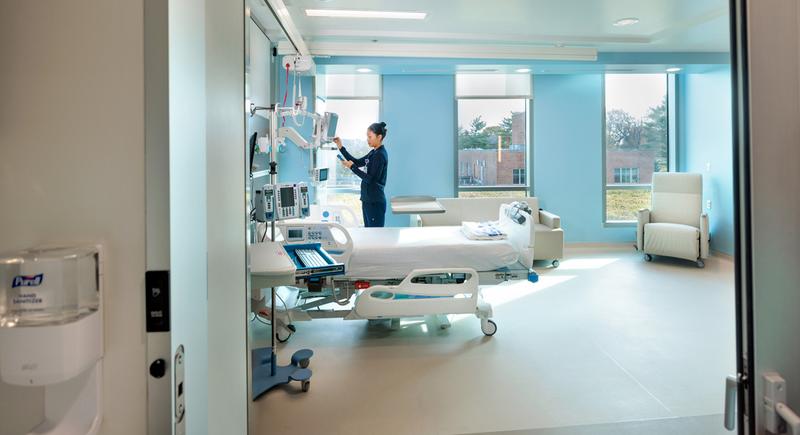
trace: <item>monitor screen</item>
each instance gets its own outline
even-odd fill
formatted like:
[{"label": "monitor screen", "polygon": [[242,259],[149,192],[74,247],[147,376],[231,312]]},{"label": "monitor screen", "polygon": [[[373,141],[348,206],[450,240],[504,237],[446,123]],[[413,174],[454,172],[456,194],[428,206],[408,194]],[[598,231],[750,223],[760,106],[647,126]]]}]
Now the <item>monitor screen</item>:
[{"label": "monitor screen", "polygon": [[328,173],[329,169],[327,168],[323,168],[319,169],[319,181],[324,181],[328,180]]},{"label": "monitor screen", "polygon": [[280,190],[280,201],[282,207],[291,207],[295,205],[294,198],[294,186],[289,186],[287,187],[282,187]]},{"label": "monitor screen", "polygon": [[286,237],[290,240],[298,240],[303,238],[303,230],[301,229],[289,229],[288,232],[288,237]]}]

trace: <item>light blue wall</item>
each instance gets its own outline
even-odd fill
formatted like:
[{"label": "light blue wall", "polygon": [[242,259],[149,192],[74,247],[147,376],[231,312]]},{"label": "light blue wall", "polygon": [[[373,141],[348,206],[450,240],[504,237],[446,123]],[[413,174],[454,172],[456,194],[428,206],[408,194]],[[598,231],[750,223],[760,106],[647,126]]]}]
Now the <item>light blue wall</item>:
[{"label": "light blue wall", "polygon": [[635,240],[635,230],[631,227],[605,227],[603,223],[602,153],[603,121],[603,76],[599,74],[571,75],[537,75],[534,79],[533,139],[534,157],[534,194],[540,199],[540,207],[560,216],[566,242],[623,242]]},{"label": "light blue wall", "polygon": [[[388,132],[386,144],[389,155],[389,164],[386,191],[387,198],[398,195],[431,195],[441,197],[453,197],[455,178],[455,112],[454,75],[393,75],[383,77],[382,108],[382,120],[387,123]],[[393,215],[387,210],[386,226],[406,226],[409,221],[408,215]]]},{"label": "light blue wall", "polygon": [[[561,216],[567,242],[633,242],[635,235],[633,227],[606,227],[603,223],[602,169],[603,79],[601,73],[561,75],[536,75],[534,80],[533,139],[533,193],[540,198],[540,206]],[[454,132],[455,114],[454,77],[450,75],[385,75],[383,79],[381,118],[388,126],[387,148],[390,158],[386,196],[421,194],[448,197],[455,194]],[[678,170],[705,172],[705,163],[711,161],[711,171],[705,174],[705,194],[714,204],[711,212],[712,248],[729,253],[733,250],[730,112],[730,73],[717,70],[707,73],[681,75],[679,79],[679,111]],[[290,144],[279,158],[279,178],[285,181],[308,180],[308,153]],[[387,226],[404,226],[409,222],[407,216],[394,216],[387,210]],[[312,88],[312,78],[303,78],[303,88],[310,97]],[[301,129],[301,133],[309,133],[310,123]],[[281,99],[284,91],[281,86],[277,97]]]},{"label": "light blue wall", "polygon": [[[679,136],[678,147],[678,167],[680,171],[702,173],[704,182],[704,209],[709,214],[711,237],[711,249],[732,255],[734,250],[732,132],[731,77],[729,69],[725,69],[702,74],[683,74],[678,77],[679,108],[678,125]],[[706,209],[706,200],[712,200],[712,210]]]}]

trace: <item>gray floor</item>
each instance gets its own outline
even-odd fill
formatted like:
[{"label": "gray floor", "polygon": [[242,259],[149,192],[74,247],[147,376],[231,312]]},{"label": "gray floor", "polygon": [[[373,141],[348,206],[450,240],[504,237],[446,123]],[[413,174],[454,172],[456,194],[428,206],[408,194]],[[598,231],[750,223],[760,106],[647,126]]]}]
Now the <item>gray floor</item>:
[{"label": "gray floor", "polygon": [[645,435],[698,435],[731,434],[722,428],[723,415],[715,415],[692,417],[679,417],[604,424],[537,429],[484,433],[494,435]]},{"label": "gray floor", "polygon": [[[362,321],[322,320],[297,324],[298,331],[280,351],[283,364],[297,348],[308,347],[314,349],[312,390],[304,394],[294,384],[271,391],[251,407],[254,433],[351,434],[447,434],[504,432],[537,435],[659,433],[713,434],[720,425],[725,375],[734,372],[734,333],[733,266],[731,260],[711,257],[702,271],[692,264],[663,258],[648,264],[628,246],[570,248],[559,269],[540,269],[541,279],[536,285],[524,282],[486,288],[483,294],[493,305],[499,332],[492,338],[483,337],[475,317],[454,318],[450,329],[441,331],[432,319],[406,321],[398,332]],[[254,321],[255,345],[263,345],[269,335],[264,326]]]}]

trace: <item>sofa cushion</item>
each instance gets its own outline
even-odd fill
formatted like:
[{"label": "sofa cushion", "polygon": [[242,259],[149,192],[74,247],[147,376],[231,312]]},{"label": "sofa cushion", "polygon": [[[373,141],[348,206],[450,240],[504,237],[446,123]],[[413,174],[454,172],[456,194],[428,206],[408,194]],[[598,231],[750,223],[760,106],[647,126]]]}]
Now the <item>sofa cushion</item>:
[{"label": "sofa cushion", "polygon": [[700,219],[702,212],[702,175],[690,173],[654,173],[652,180],[652,204],[650,218],[650,222],[658,223],[662,222],[675,223],[699,227]]},{"label": "sofa cushion", "polygon": [[644,252],[649,254],[669,256],[691,260],[696,260],[699,256],[699,242],[700,232],[699,228],[687,225],[668,223],[649,223],[644,225]]}]

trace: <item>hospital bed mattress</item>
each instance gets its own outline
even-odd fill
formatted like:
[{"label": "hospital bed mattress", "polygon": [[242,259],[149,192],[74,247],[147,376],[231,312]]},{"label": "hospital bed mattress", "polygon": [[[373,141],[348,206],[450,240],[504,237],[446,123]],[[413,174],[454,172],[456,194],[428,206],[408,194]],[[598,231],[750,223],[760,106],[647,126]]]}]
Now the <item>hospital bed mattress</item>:
[{"label": "hospital bed mattress", "polygon": [[470,240],[462,234],[460,226],[442,226],[437,227],[383,228],[352,228],[348,229],[353,241],[353,252],[346,272],[347,276],[359,278],[402,278],[415,269],[444,268],[471,268],[477,271],[489,271],[516,264],[520,255],[509,240]]}]

